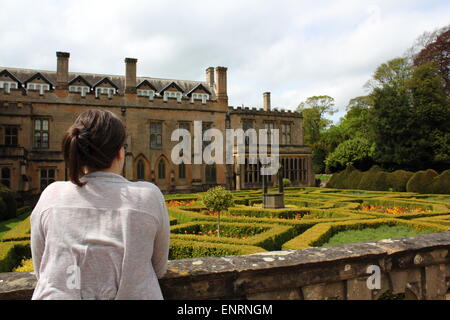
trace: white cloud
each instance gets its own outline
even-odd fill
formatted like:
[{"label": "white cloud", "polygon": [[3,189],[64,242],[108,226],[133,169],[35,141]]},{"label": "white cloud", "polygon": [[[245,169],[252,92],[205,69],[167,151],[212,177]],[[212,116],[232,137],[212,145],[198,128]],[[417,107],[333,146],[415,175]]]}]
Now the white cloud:
[{"label": "white cloud", "polygon": [[2,1],[0,15],[2,22],[0,41],[3,45],[0,55],[0,65],[5,66],[44,69],[56,69],[55,51],[71,51],[70,67],[72,71],[124,74],[124,57],[138,57],[138,75],[197,80],[204,79],[204,69],[210,66],[227,65],[230,105],[262,106],[262,92],[271,91],[273,106],[293,109],[308,96],[326,94],[334,97],[341,112],[332,119],[338,119],[350,98],[364,93],[363,86],[378,65],[403,53],[422,32],[447,25],[450,14],[450,2],[435,0],[388,0],[358,1],[354,0],[314,1],[263,1],[259,0],[239,1],[143,1],[91,0],[63,1],[42,0],[38,1]]}]

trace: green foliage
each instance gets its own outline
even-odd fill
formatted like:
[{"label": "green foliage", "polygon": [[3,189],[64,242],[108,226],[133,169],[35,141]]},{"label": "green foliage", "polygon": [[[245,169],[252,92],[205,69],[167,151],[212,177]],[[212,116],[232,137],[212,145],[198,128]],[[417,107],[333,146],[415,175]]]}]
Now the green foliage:
[{"label": "green foliage", "polygon": [[407,237],[411,237],[420,234],[429,232],[425,231],[419,232],[405,226],[394,226],[382,225],[375,228],[366,228],[359,230],[348,230],[340,232],[332,236],[323,246],[332,246],[344,244],[349,243],[369,241],[376,241],[384,239],[389,239]]},{"label": "green foliage", "polygon": [[439,194],[450,194],[450,170],[447,170],[443,172],[438,176],[433,178],[433,179],[429,188],[430,192],[430,193]]},{"label": "green foliage", "polygon": [[434,178],[438,176],[438,175],[435,170],[429,169],[425,171],[419,171],[414,174],[408,182],[406,188],[407,192],[427,193],[431,193],[430,187],[432,182]]},{"label": "green foliage", "polygon": [[291,180],[287,178],[283,178],[282,181],[282,183],[284,187],[288,187],[292,185],[292,184]]},{"label": "green foliage", "polygon": [[385,181],[389,191],[402,192],[406,191],[406,185],[409,180],[413,175],[415,173],[407,171],[403,170],[397,170],[393,172],[388,174]]},{"label": "green foliage", "polygon": [[233,206],[234,202],[233,201],[233,197],[232,193],[221,186],[217,186],[210,189],[202,196],[202,201],[207,208],[212,211],[217,212],[218,222],[218,236],[220,236],[220,212],[224,211]]},{"label": "green foliage", "polygon": [[210,210],[218,213],[226,210],[234,204],[233,199],[232,193],[221,186],[217,186],[208,190],[202,197],[202,200],[205,206]]},{"label": "green foliage", "polygon": [[0,184],[0,221],[11,219],[17,216],[17,205],[14,194],[11,190],[4,186]]},{"label": "green foliage", "polygon": [[365,138],[356,138],[354,139],[347,140],[339,145],[331,154],[329,154],[325,161],[326,167],[326,172],[334,172],[339,171],[343,169],[348,165],[352,165],[358,168],[365,168],[369,166],[373,161],[372,159],[374,154],[375,146]]}]

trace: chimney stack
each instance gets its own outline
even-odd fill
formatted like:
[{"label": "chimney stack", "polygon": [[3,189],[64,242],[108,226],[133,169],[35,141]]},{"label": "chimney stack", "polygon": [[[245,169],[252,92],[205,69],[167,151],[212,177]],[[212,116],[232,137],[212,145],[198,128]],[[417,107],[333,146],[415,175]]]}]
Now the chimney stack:
[{"label": "chimney stack", "polygon": [[137,59],[133,58],[125,58],[126,69],[125,86],[125,93],[136,93],[137,79],[136,64],[137,66]]},{"label": "chimney stack", "polygon": [[69,61],[70,53],[66,52],[56,52],[57,60],[57,68],[56,85],[56,89],[63,90],[67,90],[68,86],[68,80],[69,74],[68,70],[69,66]]},{"label": "chimney stack", "polygon": [[214,68],[212,67],[208,67],[206,70],[206,81],[210,87],[214,88]]},{"label": "chimney stack", "polygon": [[225,67],[216,67],[215,70],[215,90],[218,100],[223,102],[228,103],[227,88],[227,68]]},{"label": "chimney stack", "polygon": [[263,95],[263,110],[266,111],[270,111],[271,109],[271,103],[270,96],[270,92],[264,92]]}]

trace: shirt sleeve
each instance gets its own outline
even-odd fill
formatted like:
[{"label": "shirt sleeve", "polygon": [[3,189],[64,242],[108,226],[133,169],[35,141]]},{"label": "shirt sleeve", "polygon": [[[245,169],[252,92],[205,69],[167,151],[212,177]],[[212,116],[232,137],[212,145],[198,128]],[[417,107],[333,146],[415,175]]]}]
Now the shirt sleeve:
[{"label": "shirt sleeve", "polygon": [[39,212],[35,209],[32,213],[30,217],[31,231],[31,242],[30,246],[31,246],[32,259],[34,270],[37,280],[39,280],[39,272],[43,254],[45,247],[45,238],[41,223],[41,212]]},{"label": "shirt sleeve", "polygon": [[152,258],[152,263],[153,267],[158,279],[162,278],[166,272],[167,268],[168,256],[169,252],[170,230],[170,225],[168,213],[164,198],[161,192],[159,190],[159,194],[161,211],[160,213],[161,221],[160,227],[156,234],[154,242],[154,248]]}]

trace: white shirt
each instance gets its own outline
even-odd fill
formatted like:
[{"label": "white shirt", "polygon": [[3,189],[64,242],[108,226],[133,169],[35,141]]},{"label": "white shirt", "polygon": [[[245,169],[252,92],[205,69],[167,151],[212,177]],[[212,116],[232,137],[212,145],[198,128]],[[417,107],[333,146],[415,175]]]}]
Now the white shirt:
[{"label": "white shirt", "polygon": [[31,215],[31,247],[34,269],[38,281],[32,299],[163,299],[158,281],[166,272],[168,258],[170,225],[164,198],[158,187],[148,182],[131,182],[120,175],[108,172],[98,171],[86,175],[79,180],[88,182],[81,188],[69,181],[60,181],[50,184],[42,193]]}]

